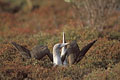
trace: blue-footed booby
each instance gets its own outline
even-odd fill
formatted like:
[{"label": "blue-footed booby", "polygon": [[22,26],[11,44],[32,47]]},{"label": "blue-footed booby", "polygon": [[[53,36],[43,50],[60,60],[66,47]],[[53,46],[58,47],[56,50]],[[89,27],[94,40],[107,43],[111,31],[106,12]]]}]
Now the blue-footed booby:
[{"label": "blue-footed booby", "polygon": [[55,44],[53,48],[53,61],[54,65],[63,65],[62,58],[65,54],[65,52],[61,57],[61,55],[60,51],[62,47],[64,47],[70,43],[57,43],[59,44]]},{"label": "blue-footed booby", "polygon": [[[47,55],[51,61],[52,61],[54,65],[65,65],[70,64],[68,65],[75,64],[76,64],[81,61],[81,60],[85,55],[87,52],[93,45],[97,40],[95,40],[91,42],[80,50],[78,45],[77,42],[78,41],[74,41],[76,40],[69,42],[71,43],[66,43],[65,38],[65,34],[63,31],[63,41],[62,43],[58,43],[54,45],[53,49],[53,53],[50,53],[50,51],[47,46],[42,45],[38,45],[34,47],[31,51],[26,48],[25,47],[14,42],[11,42],[14,47],[20,52],[23,57],[23,58],[27,59],[30,58],[34,58],[39,60],[43,58],[43,57]],[[69,45],[68,46],[68,47],[65,46]]]}]

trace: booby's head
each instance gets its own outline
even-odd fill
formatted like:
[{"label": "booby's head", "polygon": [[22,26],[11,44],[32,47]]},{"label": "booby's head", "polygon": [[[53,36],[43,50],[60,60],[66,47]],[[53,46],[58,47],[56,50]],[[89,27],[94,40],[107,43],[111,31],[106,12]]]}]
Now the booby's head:
[{"label": "booby's head", "polygon": [[62,49],[60,48],[67,46],[65,45],[69,45],[69,43],[59,43],[55,44],[53,48],[56,49]]},{"label": "booby's head", "polygon": [[62,65],[62,63],[60,53],[60,49],[65,46],[69,44],[70,43],[58,43],[54,45],[53,50],[53,61],[54,65]]}]

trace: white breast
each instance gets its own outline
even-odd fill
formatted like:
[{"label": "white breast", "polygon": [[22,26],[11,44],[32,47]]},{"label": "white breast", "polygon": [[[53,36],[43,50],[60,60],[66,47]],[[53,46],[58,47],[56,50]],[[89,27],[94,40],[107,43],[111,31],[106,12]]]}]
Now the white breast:
[{"label": "white breast", "polygon": [[62,65],[62,63],[60,55],[60,50],[56,49],[53,47],[53,64],[56,65]]}]

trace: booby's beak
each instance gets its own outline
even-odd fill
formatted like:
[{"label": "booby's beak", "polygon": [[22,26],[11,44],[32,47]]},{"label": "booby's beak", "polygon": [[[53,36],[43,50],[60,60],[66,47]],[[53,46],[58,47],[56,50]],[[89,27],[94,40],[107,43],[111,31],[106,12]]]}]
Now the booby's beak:
[{"label": "booby's beak", "polygon": [[67,46],[65,45],[69,45],[69,43],[62,43],[60,47],[62,47],[60,48]]}]

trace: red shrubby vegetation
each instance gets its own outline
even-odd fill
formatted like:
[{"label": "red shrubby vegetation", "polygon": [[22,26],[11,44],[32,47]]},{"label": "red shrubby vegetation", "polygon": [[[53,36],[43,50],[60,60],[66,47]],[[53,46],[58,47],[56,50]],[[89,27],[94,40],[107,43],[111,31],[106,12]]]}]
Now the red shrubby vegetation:
[{"label": "red shrubby vegetation", "polygon": [[[115,11],[110,17],[106,19],[107,25],[103,26],[103,30],[101,31],[97,28],[93,26],[94,27],[89,27],[84,25],[84,22],[79,19],[73,18],[74,13],[73,8],[70,7],[70,4],[68,4],[60,0],[58,0],[53,3],[49,2],[43,5],[38,8],[36,8],[30,12],[26,13],[21,11],[16,13],[2,12],[0,14],[0,80],[28,80],[26,79],[33,80],[51,80],[55,79],[66,80],[87,80],[85,79],[92,80],[96,79],[99,80],[119,80],[120,78],[119,73],[120,75],[120,23],[119,25],[120,19],[117,18],[120,16],[120,12],[119,11]],[[43,60],[27,59],[23,59],[19,52],[11,45],[12,40],[13,41],[22,45],[26,47],[31,50],[35,45],[41,45],[39,44],[47,45],[52,52],[52,48],[54,44],[58,42],[62,42],[62,31],[64,31],[66,35],[66,39],[68,43],[69,42],[73,40],[77,40],[77,42],[80,48],[81,49],[90,42],[96,39],[98,39],[98,40],[88,52],[84,58],[76,65],[69,66],[65,67],[53,67],[52,63],[50,61],[47,56],[42,59]]]}]

